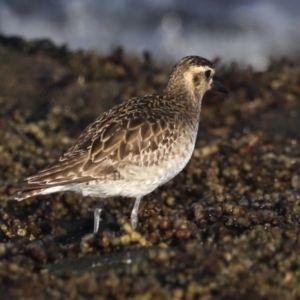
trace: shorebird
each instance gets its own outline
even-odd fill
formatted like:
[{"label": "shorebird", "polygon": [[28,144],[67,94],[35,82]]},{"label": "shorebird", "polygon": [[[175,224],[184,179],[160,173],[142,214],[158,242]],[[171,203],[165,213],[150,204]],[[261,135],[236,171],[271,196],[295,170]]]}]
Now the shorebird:
[{"label": "shorebird", "polygon": [[80,193],[84,196],[96,196],[100,199],[94,211],[94,233],[98,231],[104,199],[112,196],[135,197],[135,202],[131,214],[131,226],[136,229],[138,221],[138,209],[142,197],[148,194],[177,175],[186,165],[190,159],[194,149],[200,118],[201,105],[203,96],[208,90],[213,90],[223,93],[228,93],[227,89],[213,80],[215,70],[211,61],[198,56],[189,56],[182,59],[174,66],[168,84],[162,93],[133,98],[128,101],[114,107],[103,114],[85,129],[71,148],[56,161],[38,173],[29,177],[17,187],[18,193],[17,200],[21,200],[37,195],[43,195],[56,192],[71,191]]}]

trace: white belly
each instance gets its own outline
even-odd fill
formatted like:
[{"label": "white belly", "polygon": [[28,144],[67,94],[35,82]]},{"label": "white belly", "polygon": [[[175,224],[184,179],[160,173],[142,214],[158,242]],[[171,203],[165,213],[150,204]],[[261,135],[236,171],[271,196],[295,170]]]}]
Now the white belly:
[{"label": "white belly", "polygon": [[177,146],[175,144],[173,153],[169,155],[167,160],[162,160],[158,165],[148,166],[134,166],[132,165],[127,167],[123,170],[119,170],[121,175],[122,180],[112,181],[106,181],[100,182],[83,187],[81,187],[83,195],[87,195],[92,194],[101,197],[119,196],[130,197],[136,197],[143,196],[151,192],[161,185],[172,179],[174,177],[184,168],[190,159],[194,150],[196,135],[194,137],[188,144],[187,141],[181,142],[178,141]]}]

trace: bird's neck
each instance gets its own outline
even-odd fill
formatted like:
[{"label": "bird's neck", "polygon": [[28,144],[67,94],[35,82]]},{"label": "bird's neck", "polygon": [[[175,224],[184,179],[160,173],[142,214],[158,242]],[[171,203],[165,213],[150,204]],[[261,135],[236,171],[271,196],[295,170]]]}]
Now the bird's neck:
[{"label": "bird's neck", "polygon": [[186,105],[188,111],[190,112],[194,112],[198,114],[200,114],[203,95],[202,93],[198,92],[198,90],[196,89],[188,89],[183,85],[170,82],[169,83],[166,88],[165,87],[164,93],[166,96],[166,98],[173,99],[177,102]]},{"label": "bird's neck", "polygon": [[188,102],[188,104],[191,108],[193,107],[198,110],[199,109],[200,110],[201,109],[201,105],[203,94],[200,90],[200,88],[195,87],[195,86],[191,80],[189,80],[182,75],[176,72],[171,75],[171,76],[169,81],[164,91],[165,93],[174,98],[178,98],[183,99]]}]

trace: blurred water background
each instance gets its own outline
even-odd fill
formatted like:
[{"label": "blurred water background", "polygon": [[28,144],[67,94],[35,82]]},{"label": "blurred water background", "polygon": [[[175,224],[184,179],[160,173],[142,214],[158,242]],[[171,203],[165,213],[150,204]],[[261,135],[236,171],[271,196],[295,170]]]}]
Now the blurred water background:
[{"label": "blurred water background", "polygon": [[292,0],[195,0],[102,0],[0,0],[0,33],[11,36],[15,35],[27,38],[48,38],[59,45],[66,44],[72,49],[93,49],[104,55],[119,46],[124,47],[125,51],[140,55],[145,49],[151,52],[156,60],[175,61],[186,55],[197,54],[211,59],[219,56],[225,63],[233,61],[246,65],[251,64],[256,70],[264,70],[268,65],[270,57],[282,57],[299,58],[300,48],[300,1]]}]

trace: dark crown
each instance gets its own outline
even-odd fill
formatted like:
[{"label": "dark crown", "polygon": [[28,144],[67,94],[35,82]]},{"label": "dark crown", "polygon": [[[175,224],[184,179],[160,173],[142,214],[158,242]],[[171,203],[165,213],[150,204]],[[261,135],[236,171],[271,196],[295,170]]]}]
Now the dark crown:
[{"label": "dark crown", "polygon": [[179,66],[207,66],[212,68],[214,67],[212,62],[202,57],[198,56],[187,56],[182,59],[174,66],[175,68]]}]

